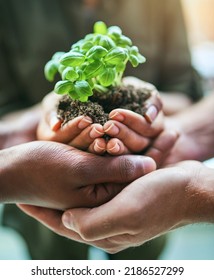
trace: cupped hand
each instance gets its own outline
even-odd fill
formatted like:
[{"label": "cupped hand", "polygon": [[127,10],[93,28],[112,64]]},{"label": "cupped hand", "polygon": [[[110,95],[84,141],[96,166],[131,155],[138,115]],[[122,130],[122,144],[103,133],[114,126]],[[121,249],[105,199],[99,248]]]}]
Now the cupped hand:
[{"label": "cupped hand", "polygon": [[[146,87],[151,90],[151,97],[147,100],[145,105],[147,110],[144,116],[138,114],[128,110],[120,109],[113,110],[109,115],[109,121],[103,126],[96,123],[92,123],[92,119],[87,116],[81,116],[76,118],[61,127],[61,120],[56,117],[56,105],[60,97],[53,93],[51,93],[45,97],[42,103],[43,109],[43,115],[40,123],[38,127],[37,135],[39,140],[46,140],[55,141],[68,144],[79,149],[86,150],[93,153],[99,154],[103,154],[106,152],[112,155],[118,155],[130,153],[142,153],[164,129],[162,112],[161,114],[162,103],[156,88],[152,85],[132,77],[128,77],[124,78],[124,84],[134,85],[137,88],[142,87]],[[111,139],[107,141],[103,138],[104,134],[108,135]]]},{"label": "cupped hand", "polygon": [[130,155],[118,157],[103,157],[81,151],[67,145],[49,141],[36,141],[6,149],[1,151],[1,199],[3,203],[24,203],[58,209],[64,209],[76,207],[90,207],[99,205],[106,202],[113,197],[129,182],[149,172],[153,171],[156,167],[155,163],[152,159],[147,157]]},{"label": "cupped hand", "polygon": [[136,78],[132,77],[125,77],[122,82],[126,85],[131,85],[136,88],[145,88],[151,91],[151,96],[146,100],[145,105],[146,111],[144,116],[138,114],[132,111],[118,108],[109,113],[109,120],[104,126],[104,132],[111,137],[107,144],[106,150],[110,154],[116,155],[128,153],[142,153],[145,149],[149,147],[155,138],[163,131],[164,127],[163,116],[161,111],[162,103],[159,94],[157,90],[153,85]]},{"label": "cupped hand", "polygon": [[[115,253],[130,247],[138,246],[175,228],[191,223],[205,221],[213,221],[213,213],[211,210],[214,204],[213,197],[213,190],[210,189],[210,175],[213,179],[213,172],[204,167],[201,163],[191,161],[181,163],[175,166],[157,170],[138,179],[131,183],[109,202],[96,208],[85,208],[69,210],[63,214],[62,220],[66,228],[71,230],[70,233],[73,239],[99,247],[110,253]],[[59,233],[67,235],[68,233],[61,225]],[[208,177],[208,185],[205,184],[204,176]]]}]

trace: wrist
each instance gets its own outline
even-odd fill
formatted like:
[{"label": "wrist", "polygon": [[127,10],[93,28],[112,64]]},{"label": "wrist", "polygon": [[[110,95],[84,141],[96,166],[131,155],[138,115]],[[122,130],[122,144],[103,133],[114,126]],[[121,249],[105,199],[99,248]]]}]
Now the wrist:
[{"label": "wrist", "polygon": [[14,202],[15,196],[16,198],[16,186],[21,187],[19,184],[18,179],[16,176],[15,169],[18,169],[19,165],[20,164],[16,164],[16,152],[14,148],[7,148],[9,149],[4,149],[0,151],[0,167],[1,165],[0,172],[0,183],[1,181],[0,188],[0,203],[7,203]]},{"label": "wrist", "polygon": [[187,223],[209,222],[214,223],[214,174],[213,169],[211,169],[198,162],[191,162],[188,169],[189,177],[188,183],[185,190],[187,200],[186,201],[187,209],[186,213],[186,217],[189,222]]}]

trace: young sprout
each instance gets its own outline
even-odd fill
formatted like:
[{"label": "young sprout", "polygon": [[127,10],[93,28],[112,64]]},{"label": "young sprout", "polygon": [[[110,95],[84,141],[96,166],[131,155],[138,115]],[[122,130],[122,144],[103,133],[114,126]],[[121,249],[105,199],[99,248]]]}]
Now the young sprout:
[{"label": "young sprout", "polygon": [[133,67],[137,67],[140,63],[144,63],[146,59],[143,55],[141,55],[137,47],[132,45],[131,39],[122,34],[122,30],[117,26],[112,26],[108,28],[104,22],[99,21],[94,24],[94,32],[85,36],[85,37],[72,45],[70,51],[66,52],[58,52],[54,54],[52,58],[45,66],[44,71],[46,79],[52,82],[58,72],[62,79],[55,84],[54,91],[59,94],[67,94],[74,100],[78,100],[85,103],[89,97],[93,95],[93,90],[104,93],[107,92],[110,87],[119,86],[122,82],[122,77],[128,62],[130,62]]}]

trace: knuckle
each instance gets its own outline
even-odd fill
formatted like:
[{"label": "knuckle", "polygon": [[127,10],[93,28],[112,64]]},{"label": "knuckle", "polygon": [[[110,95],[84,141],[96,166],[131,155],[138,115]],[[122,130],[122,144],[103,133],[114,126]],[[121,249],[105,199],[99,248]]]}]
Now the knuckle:
[{"label": "knuckle", "polygon": [[135,169],[135,166],[132,160],[127,157],[123,156],[119,159],[119,170],[121,179],[126,181],[132,179]]},{"label": "knuckle", "polygon": [[79,230],[78,230],[83,240],[84,239],[86,241],[93,241],[93,228],[92,230],[91,225],[85,224],[83,225],[79,225]]}]

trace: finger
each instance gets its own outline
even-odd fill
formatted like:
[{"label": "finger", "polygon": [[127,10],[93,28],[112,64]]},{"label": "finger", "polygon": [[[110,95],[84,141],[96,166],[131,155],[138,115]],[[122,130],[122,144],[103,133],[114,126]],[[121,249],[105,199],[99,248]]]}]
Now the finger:
[{"label": "finger", "polygon": [[[61,126],[63,121],[61,120],[63,119],[59,119],[56,113],[57,112],[54,112],[50,113],[50,116],[49,123],[51,131],[55,132],[60,129]],[[46,124],[47,126],[47,122],[46,121],[44,125]]]},{"label": "finger", "polygon": [[[60,125],[56,123],[54,124],[53,125],[54,121],[49,120],[48,122],[43,120],[40,125],[39,125],[37,134],[39,139],[41,140],[45,140],[54,141],[62,143],[67,143],[77,136],[83,130],[87,127],[92,124],[92,121],[90,117],[86,116],[79,116],[68,122],[62,126],[57,130],[56,131],[51,129],[51,127]],[[54,119],[57,117],[52,114],[52,116]]]},{"label": "finger", "polygon": [[[112,111],[111,111],[109,115],[109,119],[122,123],[135,132],[145,137],[152,137],[157,135],[163,128],[163,123],[161,118],[160,117],[152,124],[147,121],[145,117],[141,115],[130,110],[122,109],[116,109]],[[106,127],[104,124],[104,129],[106,129]]]},{"label": "finger", "polygon": [[71,239],[75,241],[84,243],[101,248],[111,253],[120,251],[125,248],[124,247],[106,239],[101,240],[99,241],[91,242],[87,242],[82,238],[81,238],[79,234],[72,230],[65,227],[62,222],[62,213],[59,211],[46,208],[29,205],[21,204],[16,205],[24,212],[28,215],[32,217],[57,234]]},{"label": "finger", "polygon": [[32,217],[56,233],[60,235],[65,236],[77,241],[81,240],[80,236],[75,232],[67,229],[63,224],[62,221],[62,212],[60,211],[47,208],[30,205],[22,204],[18,204],[17,206],[25,213],[31,217]]},{"label": "finger", "polygon": [[152,145],[145,154],[145,155],[150,157],[154,159],[158,167],[162,166],[161,165],[169,154],[172,148],[176,142],[179,137],[179,135],[177,131],[163,131],[153,143]]},{"label": "finger", "polygon": [[32,217],[57,234],[71,239],[75,241],[84,243],[101,248],[104,250],[108,251],[109,253],[113,252],[115,253],[124,249],[124,246],[119,245],[115,242],[105,239],[99,241],[91,242],[87,242],[82,238],[80,236],[77,232],[73,231],[70,229],[66,228],[62,222],[62,213],[59,211],[46,208],[29,205],[28,205],[21,204],[17,205],[20,209],[28,215]]},{"label": "finger", "polygon": [[127,229],[126,224],[127,217],[124,217],[122,211],[118,211],[118,203],[115,203],[113,198],[112,200],[105,204],[101,206],[92,209],[84,208],[73,209],[65,211],[62,217],[62,221],[65,227],[73,231],[78,233],[81,237],[83,239],[89,242],[97,241],[126,233]]},{"label": "finger", "polygon": [[147,109],[144,115],[144,116],[149,123],[153,123],[156,118],[158,114],[161,110],[163,106],[162,103],[159,92],[156,90],[155,89],[152,93],[151,97],[147,100],[146,99],[145,105],[144,105]]},{"label": "finger", "polygon": [[[98,183],[109,182],[120,183],[129,182],[152,171],[156,169],[156,165],[153,159],[146,157],[138,155],[124,155],[116,157],[102,157],[91,154],[78,151],[79,150],[72,150],[70,159],[71,165],[75,167],[72,171],[72,175],[73,181],[77,180],[78,185],[81,178],[81,185],[100,184]],[[66,163],[69,164],[68,157]]]},{"label": "finger", "polygon": [[114,138],[110,139],[107,143],[106,148],[106,152],[107,150],[108,154],[115,155],[130,154],[131,153],[129,149],[125,146],[123,142],[116,138]]},{"label": "finger", "polygon": [[[149,143],[149,139],[139,134],[132,129],[120,122],[116,121],[109,121],[104,124],[104,130],[107,135],[118,138],[131,152],[139,152],[146,148],[147,147]],[[139,132],[141,132],[140,129],[140,125],[139,128]],[[118,149],[120,148],[117,145]]]},{"label": "finger", "polygon": [[72,139],[73,140],[69,142],[69,145],[77,148],[83,150],[87,150],[89,147],[93,142],[95,138],[101,137],[104,135],[104,131],[102,125],[95,123],[97,124],[93,124],[86,128],[78,135]]},{"label": "finger", "polygon": [[90,117],[86,116],[80,116],[78,117],[77,117],[63,125],[60,130],[58,130],[56,134],[54,139],[51,140],[64,143],[68,143],[69,142],[82,132],[82,131],[88,127],[92,124],[92,121]]},{"label": "finger", "polygon": [[104,138],[98,138],[94,140],[91,144],[88,149],[89,152],[100,155],[104,154],[106,151],[106,142]]}]

